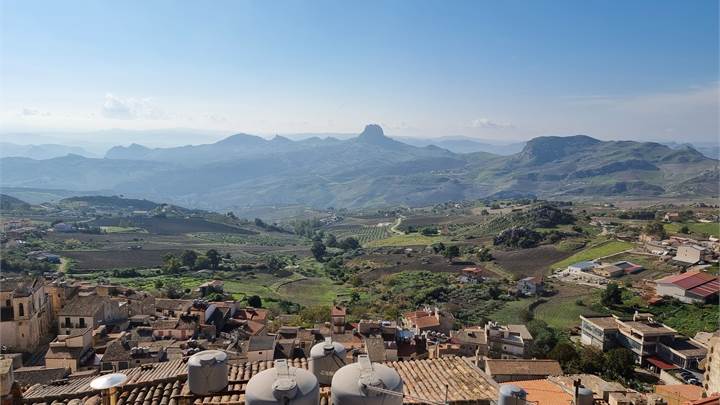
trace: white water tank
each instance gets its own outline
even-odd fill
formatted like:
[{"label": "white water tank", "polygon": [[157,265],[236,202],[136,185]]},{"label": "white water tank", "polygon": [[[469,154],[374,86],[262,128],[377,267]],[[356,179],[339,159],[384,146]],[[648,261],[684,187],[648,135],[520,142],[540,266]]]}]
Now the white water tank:
[{"label": "white water tank", "polygon": [[[377,363],[371,363],[367,355],[360,355],[357,362],[343,367],[336,372],[332,379],[331,390],[331,403],[335,405],[403,405],[403,382],[397,371],[383,364]],[[393,394],[386,391],[391,391],[396,394]]]},{"label": "white water tank", "polygon": [[500,386],[498,397],[498,405],[526,405],[527,392],[521,388],[515,385],[511,384],[504,384]]},{"label": "white water tank", "polygon": [[188,379],[190,391],[197,395],[205,395],[226,389],[228,382],[228,372],[227,355],[225,352],[217,350],[206,350],[193,355],[189,359],[187,363],[188,367]]},{"label": "white water tank", "polygon": [[576,405],[593,405],[594,403],[593,391],[587,388],[583,387],[579,387],[577,393],[577,398]]},{"label": "white water tank", "polygon": [[330,385],[335,372],[345,365],[346,351],[345,346],[338,342],[333,342],[331,338],[327,337],[324,342],[316,344],[312,347],[310,352],[309,369],[316,377],[319,383],[325,385]]},{"label": "white water tank", "polygon": [[248,382],[245,392],[245,405],[319,405],[319,386],[317,378],[308,370],[289,366],[286,359],[275,360],[275,367],[265,370],[252,377]]}]

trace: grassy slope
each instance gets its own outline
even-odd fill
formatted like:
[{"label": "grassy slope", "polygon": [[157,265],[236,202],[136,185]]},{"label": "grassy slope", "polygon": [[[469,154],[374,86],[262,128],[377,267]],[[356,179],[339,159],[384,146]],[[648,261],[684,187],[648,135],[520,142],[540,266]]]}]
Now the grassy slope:
[{"label": "grassy slope", "polygon": [[720,224],[716,223],[697,223],[694,222],[690,223],[671,223],[663,225],[668,233],[677,234],[683,226],[687,226],[692,233],[696,233],[712,235],[716,237],[720,236]]},{"label": "grassy slope", "polygon": [[564,260],[555,263],[550,267],[555,268],[563,268],[580,261],[591,260],[621,252],[632,248],[633,244],[629,242],[613,240],[611,240],[587,248],[571,256]]},{"label": "grassy slope", "polygon": [[402,235],[396,235],[383,239],[372,241],[366,244],[367,248],[368,247],[404,246],[413,246],[422,245],[424,246],[446,241],[446,238],[439,236],[426,236],[415,233],[414,234]]}]

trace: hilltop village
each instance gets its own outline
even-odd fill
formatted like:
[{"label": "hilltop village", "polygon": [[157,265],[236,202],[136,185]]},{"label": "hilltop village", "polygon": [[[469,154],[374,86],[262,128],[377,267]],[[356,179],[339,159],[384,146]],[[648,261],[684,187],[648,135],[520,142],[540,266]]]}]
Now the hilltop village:
[{"label": "hilltop village", "polygon": [[[705,204],[635,204],[556,202],[521,199],[450,202],[422,208],[399,208],[369,211],[289,209],[220,214],[118,197],[75,197],[56,203],[32,204],[3,195],[0,363],[3,403],[76,403],[151,404],[229,403],[257,405],[264,395],[297,403],[322,403],[382,400],[389,403],[438,404],[715,404],[720,399],[720,332],[718,326],[720,233],[717,207]],[[287,379],[302,389],[291,395],[279,388]]]}]

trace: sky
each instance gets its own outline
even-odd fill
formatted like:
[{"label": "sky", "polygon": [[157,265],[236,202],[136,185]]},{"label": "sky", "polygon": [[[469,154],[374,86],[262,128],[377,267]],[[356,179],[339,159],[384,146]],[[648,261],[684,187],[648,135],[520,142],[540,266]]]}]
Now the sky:
[{"label": "sky", "polygon": [[460,136],[517,141],[543,135],[587,134],[598,138],[670,141],[718,141],[718,1],[559,1],[293,1],[50,1],[4,0],[0,4],[0,132],[60,133],[59,137],[111,137],[109,129],[142,130],[189,128],[218,134],[357,133],[368,123],[378,123],[391,135],[425,137]]}]

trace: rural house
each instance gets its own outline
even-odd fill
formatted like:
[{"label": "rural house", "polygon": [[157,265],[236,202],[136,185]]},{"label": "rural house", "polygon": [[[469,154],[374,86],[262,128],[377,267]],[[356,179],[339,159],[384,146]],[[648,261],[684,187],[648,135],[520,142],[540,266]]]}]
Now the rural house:
[{"label": "rural house", "polygon": [[544,285],[542,277],[527,277],[522,279],[517,282],[517,289],[519,293],[525,296],[529,296],[540,295],[544,292]]},{"label": "rural house", "polygon": [[64,308],[58,312],[58,327],[68,335],[72,333],[72,329],[83,329],[87,327],[94,329],[102,324],[108,324],[113,323],[127,319],[127,314],[122,311],[118,302],[104,296],[92,295],[87,296],[77,296],[67,302]]},{"label": "rural house", "polygon": [[686,303],[707,302],[717,299],[720,288],[720,279],[716,276],[698,270],[665,277],[656,281],[656,295],[672,297]]}]

